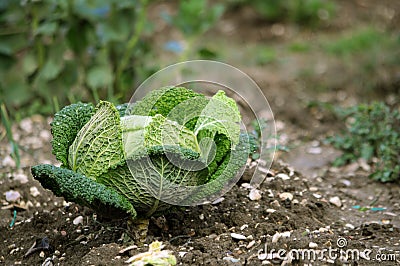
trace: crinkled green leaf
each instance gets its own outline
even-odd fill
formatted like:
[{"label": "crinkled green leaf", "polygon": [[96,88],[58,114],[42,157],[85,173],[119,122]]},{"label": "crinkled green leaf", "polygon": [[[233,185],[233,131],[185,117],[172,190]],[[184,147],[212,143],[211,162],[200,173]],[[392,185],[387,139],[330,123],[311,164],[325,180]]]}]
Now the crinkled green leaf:
[{"label": "crinkled green leaf", "polygon": [[167,120],[166,118],[159,114],[152,116],[154,117],[133,115],[123,117],[121,123],[123,131],[123,139],[125,152],[125,156],[129,158],[133,155],[140,153],[146,154],[146,150],[154,146],[177,146],[190,149],[196,152],[200,152],[196,137],[193,132],[174,121]]},{"label": "crinkled green leaf", "polygon": [[85,176],[70,170],[49,165],[38,165],[32,167],[31,171],[34,178],[38,180],[44,188],[49,189],[57,196],[62,196],[68,201],[72,201],[89,207],[93,209],[103,216],[114,218],[119,218],[130,215],[132,217],[136,217],[136,212],[131,203],[127,199],[112,188],[96,182],[90,179]]},{"label": "crinkled green leaf", "polygon": [[53,136],[52,145],[52,152],[56,157],[63,165],[63,167],[68,167],[68,156],[69,148],[72,144],[80,129],[89,121],[92,116],[94,112],[94,107],[92,104],[82,103],[76,103],[65,107],[57,113],[55,114],[54,119],[50,124],[51,126],[51,132]]},{"label": "crinkled green leaf", "polygon": [[196,136],[203,131],[209,132],[212,134],[204,133],[205,137],[209,137],[213,138],[216,133],[223,134],[229,138],[233,145],[238,144],[240,132],[240,127],[239,123],[241,120],[241,116],[238,108],[235,101],[233,99],[226,96],[224,91],[220,90],[211,98],[209,102],[203,110],[200,117],[197,121],[194,131]]},{"label": "crinkled green leaf", "polygon": [[191,98],[196,97],[205,97],[205,96],[183,87],[174,87],[170,86],[168,87],[164,87],[160,89],[154,90],[147,94],[142,100],[137,102],[128,112],[133,115],[152,116],[159,114],[163,115],[164,117],[168,117],[170,112],[178,105],[186,101]]},{"label": "crinkled green leaf", "polygon": [[78,133],[73,143],[69,148],[68,162],[71,169],[88,177],[94,179],[101,174],[106,172],[111,168],[115,167],[124,161],[124,157],[122,147],[122,133],[120,123],[120,117],[118,111],[112,103],[102,101],[97,105],[95,114],[91,118]]},{"label": "crinkled green leaf", "polygon": [[186,198],[188,190],[187,186],[196,186],[202,184],[206,181],[208,175],[208,171],[204,163],[199,160],[199,154],[191,150],[175,146],[153,146],[147,150],[147,155],[137,155],[127,161],[129,168],[125,165],[120,166],[105,173],[98,177],[98,182],[102,183],[117,190],[122,195],[129,199],[134,205],[138,212],[148,216],[156,212],[161,212],[169,208],[169,205],[158,199],[170,200],[178,202]]},{"label": "crinkled green leaf", "polygon": [[187,198],[181,201],[182,206],[193,202],[207,201],[215,199],[215,196],[219,196],[224,193],[225,193],[238,181],[239,177],[238,175],[245,165],[248,158],[250,149],[248,135],[246,134],[241,134],[239,138],[239,142],[234,149],[224,157],[222,162],[220,163],[215,171],[209,175],[207,180],[206,185],[197,187],[193,190],[192,194]]}]

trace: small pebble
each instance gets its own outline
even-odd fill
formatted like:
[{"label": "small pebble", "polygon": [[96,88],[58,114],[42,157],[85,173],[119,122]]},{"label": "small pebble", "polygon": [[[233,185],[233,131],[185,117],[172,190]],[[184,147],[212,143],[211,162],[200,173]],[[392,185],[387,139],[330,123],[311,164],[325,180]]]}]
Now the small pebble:
[{"label": "small pebble", "polygon": [[61,254],[59,250],[55,250],[54,253],[55,256],[59,256]]},{"label": "small pebble", "polygon": [[312,195],[317,199],[319,199],[323,197],[319,194],[315,193]]},{"label": "small pebble", "polygon": [[280,207],[281,206],[279,202],[276,200],[275,200],[271,202],[271,205],[276,207]]},{"label": "small pebble", "polygon": [[83,224],[83,216],[80,216],[76,217],[73,221],[73,223],[74,225]]},{"label": "small pebble", "polygon": [[179,257],[183,257],[189,252],[178,252]]},{"label": "small pebble", "polygon": [[33,186],[31,187],[30,188],[30,194],[34,197],[36,197],[40,195],[40,193],[37,187]]},{"label": "small pebble", "polygon": [[13,179],[16,181],[18,181],[22,184],[28,183],[29,179],[28,181],[28,176],[21,171],[19,171],[19,172],[13,175]]},{"label": "small pebble", "polygon": [[267,209],[266,210],[267,213],[273,213],[277,211],[274,209],[269,209],[271,208]]},{"label": "small pebble", "polygon": [[246,189],[250,189],[253,187],[248,183],[242,183],[241,186],[242,187]]},{"label": "small pebble", "polygon": [[309,191],[314,192],[318,191],[318,187],[311,187],[310,186]]},{"label": "small pebble", "polygon": [[291,201],[292,199],[293,201],[293,194],[292,194],[288,192],[282,192],[284,193],[280,193],[279,196],[281,200],[285,200],[287,199]]},{"label": "small pebble", "polygon": [[39,253],[39,257],[44,258],[45,254],[44,251],[42,251]]},{"label": "small pebble", "polygon": [[249,249],[254,246],[254,245],[256,242],[257,241],[253,240],[250,242],[249,243],[246,247],[248,249]]},{"label": "small pebble", "polygon": [[342,203],[339,197],[337,196],[333,196],[335,197],[331,197],[329,200],[330,203],[338,207],[341,207],[342,205]]},{"label": "small pebble", "polygon": [[231,237],[238,240],[245,240],[247,239],[246,236],[239,234],[235,233],[231,233]]},{"label": "small pebble", "polygon": [[233,263],[239,262],[241,260],[231,257],[223,257],[223,260],[232,262]]},{"label": "small pebble", "polygon": [[271,242],[274,243],[275,243],[280,239],[281,235],[279,232],[276,232],[272,237],[272,238]]},{"label": "small pebble", "polygon": [[11,156],[7,155],[2,161],[2,166],[4,167],[8,167],[15,168],[16,166],[16,164],[14,160]]},{"label": "small pebble", "polygon": [[348,179],[344,179],[340,181],[342,184],[348,187],[351,186],[351,181],[347,180]]},{"label": "small pebble", "polygon": [[289,180],[290,178],[287,174],[281,173],[277,175],[276,176],[276,177],[281,178],[283,180]]},{"label": "small pebble", "polygon": [[310,242],[309,244],[309,248],[317,248],[318,246],[318,244],[313,242]]},{"label": "small pebble", "polygon": [[6,201],[11,202],[17,202],[21,197],[20,193],[18,191],[10,190],[5,193],[6,199]]},{"label": "small pebble", "polygon": [[355,226],[349,223],[348,223],[344,225],[346,226],[345,227],[352,230],[355,229]]},{"label": "small pebble", "polygon": [[254,201],[259,200],[260,200],[262,196],[261,195],[260,191],[256,189],[251,189],[248,196],[250,200]]},{"label": "small pebble", "polygon": [[200,214],[199,217],[200,220],[204,220],[204,214]]},{"label": "small pebble", "polygon": [[60,232],[62,236],[66,236],[67,234],[67,232],[63,230],[61,231]]},{"label": "small pebble", "polygon": [[324,233],[330,231],[326,228],[322,227],[317,230],[321,233]]}]

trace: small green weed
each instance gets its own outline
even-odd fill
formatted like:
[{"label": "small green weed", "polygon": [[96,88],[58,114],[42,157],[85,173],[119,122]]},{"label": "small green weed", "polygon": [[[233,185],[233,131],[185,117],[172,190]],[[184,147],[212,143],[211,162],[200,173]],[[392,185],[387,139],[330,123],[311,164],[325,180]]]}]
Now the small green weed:
[{"label": "small green weed", "polygon": [[[344,119],[348,122],[346,131],[341,135],[328,138],[328,142],[332,144],[337,148],[342,150],[343,154],[335,160],[334,165],[338,166],[355,161],[361,157],[370,163],[374,163],[374,172],[370,175],[374,179],[383,182],[394,181],[400,179],[400,166],[399,162],[400,154],[400,112],[396,109],[392,110],[389,106],[381,102],[375,102],[371,104],[361,104],[352,108],[342,109],[334,109],[339,118]],[[373,158],[377,158],[376,162]]]}]

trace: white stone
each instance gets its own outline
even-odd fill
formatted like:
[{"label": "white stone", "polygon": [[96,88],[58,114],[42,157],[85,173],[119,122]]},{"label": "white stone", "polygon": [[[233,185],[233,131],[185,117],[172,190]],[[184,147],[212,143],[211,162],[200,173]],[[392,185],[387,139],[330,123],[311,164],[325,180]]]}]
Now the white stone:
[{"label": "white stone", "polygon": [[30,188],[30,194],[34,197],[36,197],[40,195],[40,193],[37,187],[33,186],[31,187]]},{"label": "white stone", "polygon": [[318,244],[313,242],[310,242],[309,244],[309,248],[317,248],[318,246]]},{"label": "white stone", "polygon": [[279,232],[276,232],[272,237],[272,238],[271,242],[274,243],[275,243],[280,239],[281,235]]},{"label": "white stone", "polygon": [[254,246],[254,245],[256,242],[257,241],[253,240],[250,242],[249,243],[246,247],[248,249],[249,249]]},{"label": "white stone", "polygon": [[16,166],[16,164],[14,160],[11,156],[7,155],[2,161],[2,166],[4,167],[8,167],[15,168]]},{"label": "white stone", "polygon": [[246,236],[240,234],[234,233],[232,233],[230,234],[232,238],[239,240],[245,240],[247,239]]},{"label": "white stone", "polygon": [[288,180],[291,178],[286,174],[282,173],[278,173],[280,174],[276,175],[276,177],[281,178],[283,180]]},{"label": "white stone", "polygon": [[322,197],[322,195],[315,193],[312,195],[317,199],[323,198]]},{"label": "white stone", "polygon": [[17,172],[19,173],[14,174],[13,179],[16,181],[18,181],[22,184],[28,183],[29,179],[28,181],[28,176],[21,171]]},{"label": "white stone", "polygon": [[282,192],[284,193],[280,193],[279,196],[281,200],[284,200],[289,199],[290,201],[293,200],[293,194],[292,194],[288,192]]},{"label": "white stone", "polygon": [[260,200],[262,196],[261,195],[260,191],[256,189],[251,189],[248,196],[250,200],[254,201],[259,200]]},{"label": "white stone", "polygon": [[80,216],[76,217],[73,221],[73,223],[74,225],[83,224],[83,216]]},{"label": "white stone", "polygon": [[329,200],[330,203],[340,208],[342,205],[341,199],[337,196],[333,196],[335,197],[331,197]]},{"label": "white stone", "polygon": [[345,227],[352,230],[355,229],[355,226],[349,223],[348,223],[344,225],[346,226]]},{"label": "white stone", "polygon": [[20,193],[18,191],[10,190],[5,193],[6,199],[6,201],[11,202],[17,202],[21,197]]}]

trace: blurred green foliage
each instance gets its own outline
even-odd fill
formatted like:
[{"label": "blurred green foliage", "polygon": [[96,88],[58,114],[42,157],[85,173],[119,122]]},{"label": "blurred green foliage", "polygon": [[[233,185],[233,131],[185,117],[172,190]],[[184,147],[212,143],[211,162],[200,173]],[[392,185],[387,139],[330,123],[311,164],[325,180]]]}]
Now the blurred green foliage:
[{"label": "blurred green foliage", "polygon": [[324,44],[323,45],[325,51],[333,55],[338,56],[346,56],[353,55],[357,53],[364,53],[369,50],[370,51],[377,48],[380,50],[382,45],[387,45],[393,42],[392,38],[388,34],[384,32],[379,31],[371,27],[367,28],[364,28],[353,31],[349,34],[345,35],[341,38],[334,41],[330,41]]},{"label": "blurred green foliage", "polygon": [[266,21],[273,22],[277,22],[290,21],[301,25],[314,26],[318,26],[323,21],[329,20],[335,14],[337,7],[333,1],[325,0],[229,0],[230,4],[234,6],[251,5]]},{"label": "blurred green foliage", "polygon": [[179,2],[178,10],[177,15],[166,20],[168,21],[183,33],[184,36],[197,36],[204,33],[212,27],[217,21],[224,12],[224,6],[218,3],[210,5],[207,0],[183,0]]},{"label": "blurred green foliage", "polygon": [[336,108],[335,112],[338,117],[347,121],[347,130],[341,135],[328,138],[328,142],[333,144],[333,146],[342,150],[343,154],[335,160],[334,165],[339,166],[362,158],[370,163],[374,162],[373,157],[377,158],[374,171],[371,176],[373,179],[385,182],[397,180],[400,178],[400,167],[399,163],[400,153],[400,113],[398,109],[393,109],[381,102],[375,102],[371,104],[361,104],[357,106],[349,108]]},{"label": "blurred green foliage", "polygon": [[[203,34],[213,27],[223,14],[225,10],[225,6],[220,3],[213,3],[212,1],[204,0],[183,0],[179,2],[176,14],[172,16],[171,14],[165,13],[162,14],[163,19],[170,25],[179,30],[185,39],[186,43],[186,47],[180,57],[180,61],[185,61],[190,57],[194,57],[198,56],[202,59],[215,59],[217,56],[217,52],[204,45],[204,43],[199,47],[195,46],[199,43],[203,43],[198,41]],[[196,54],[192,54],[194,50]]]},{"label": "blurred green foliage", "polygon": [[24,116],[35,113],[50,114],[57,110],[59,105],[64,105],[69,102],[105,99],[112,101],[118,101],[130,95],[137,77],[137,69],[143,63],[146,46],[141,38],[146,18],[146,0],[68,0],[62,1],[54,0],[28,1],[2,0],[0,4],[0,91],[1,97],[13,117]]}]

